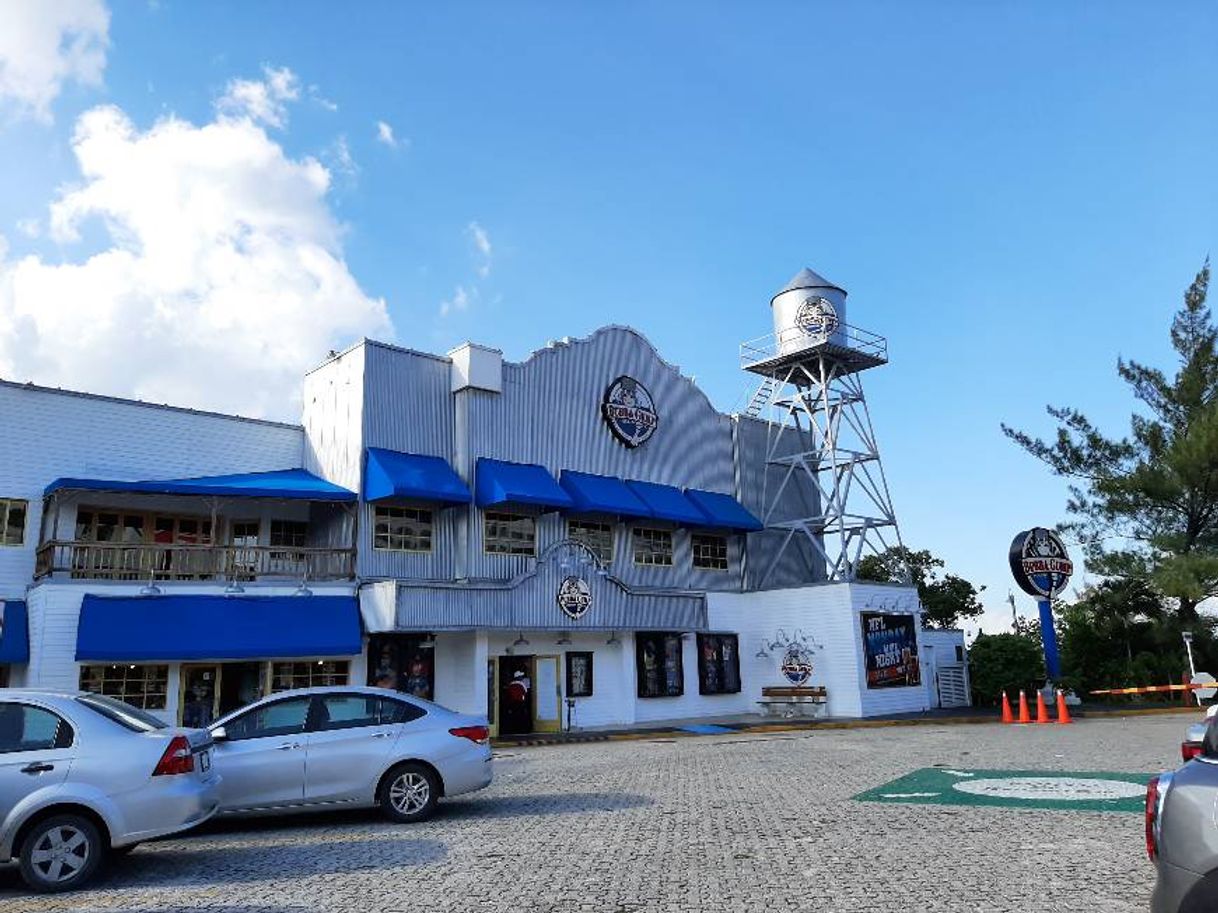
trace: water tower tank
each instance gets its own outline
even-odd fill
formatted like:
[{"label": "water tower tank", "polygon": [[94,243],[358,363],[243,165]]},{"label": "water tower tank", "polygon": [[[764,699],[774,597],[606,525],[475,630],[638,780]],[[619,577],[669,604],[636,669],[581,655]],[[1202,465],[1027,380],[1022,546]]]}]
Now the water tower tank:
[{"label": "water tower tank", "polygon": [[779,355],[796,352],[829,342],[846,346],[846,291],[830,282],[809,269],[804,268],[781,290],[771,300],[775,336]]}]

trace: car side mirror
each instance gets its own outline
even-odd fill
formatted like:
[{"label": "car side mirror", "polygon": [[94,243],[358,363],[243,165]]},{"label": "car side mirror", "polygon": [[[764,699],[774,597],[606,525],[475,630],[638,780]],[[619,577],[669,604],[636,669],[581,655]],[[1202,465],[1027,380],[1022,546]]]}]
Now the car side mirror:
[{"label": "car side mirror", "polygon": [[228,739],[228,735],[224,726],[218,726],[210,731],[213,741],[218,742],[226,741]]}]

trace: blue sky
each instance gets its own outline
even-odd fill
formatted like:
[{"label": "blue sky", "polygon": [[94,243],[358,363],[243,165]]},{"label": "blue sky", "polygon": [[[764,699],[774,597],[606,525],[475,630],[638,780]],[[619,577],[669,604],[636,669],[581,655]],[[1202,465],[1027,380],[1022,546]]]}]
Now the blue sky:
[{"label": "blue sky", "polygon": [[[1218,7],[1211,3],[853,3],[188,4],[168,1],[111,6],[100,72],[60,80],[50,101],[11,88],[0,132],[0,224],[0,374],[143,396],[152,388],[207,404],[209,352],[183,340],[172,367],[189,366],[194,386],[113,368],[113,334],[65,342],[34,319],[43,339],[28,346],[29,288],[49,282],[66,327],[89,321],[94,278],[57,286],[69,267],[180,228],[154,198],[166,188],[207,188],[230,207],[255,194],[271,239],[311,239],[332,255],[317,286],[343,285],[357,315],[314,316],[322,297],[312,286],[282,302],[269,326],[317,322],[319,334],[295,342],[318,350],[364,331],[437,352],[469,337],[521,358],[550,338],[582,335],[607,322],[635,325],[727,410],[750,384],[737,365],[737,343],[770,331],[768,298],[805,264],[849,290],[850,322],[889,336],[892,364],[865,377],[868,395],[905,541],[946,556],[951,569],[985,585],[994,628],[1008,616],[1005,552],[1014,531],[1063,519],[1064,487],[1001,436],[1000,421],[1048,433],[1045,403],[1077,404],[1114,431],[1124,427],[1131,403],[1114,378],[1117,355],[1169,365],[1166,326],[1181,294],[1217,240]],[[296,170],[282,185],[192,154],[190,183],[160,176],[157,162],[179,162],[171,144],[203,141],[198,131],[166,137],[119,180],[127,142],[83,175],[79,136],[145,134],[170,115],[195,128],[220,120],[236,79],[269,84],[277,67],[291,70],[295,96],[247,120],[290,164],[317,158],[330,182],[298,206]],[[115,325],[196,297],[191,289],[144,295],[138,262],[107,301],[105,319]],[[274,411],[280,374],[245,379],[252,411]],[[126,121],[83,128],[81,118],[100,105],[116,105]],[[63,200],[74,231],[57,230],[47,207]],[[147,186],[149,198],[128,212],[124,200]],[[392,127],[395,146],[378,139],[379,121]],[[196,265],[207,244],[183,241]],[[285,357],[284,372],[297,372],[300,352]],[[215,405],[241,409],[232,392]]]}]

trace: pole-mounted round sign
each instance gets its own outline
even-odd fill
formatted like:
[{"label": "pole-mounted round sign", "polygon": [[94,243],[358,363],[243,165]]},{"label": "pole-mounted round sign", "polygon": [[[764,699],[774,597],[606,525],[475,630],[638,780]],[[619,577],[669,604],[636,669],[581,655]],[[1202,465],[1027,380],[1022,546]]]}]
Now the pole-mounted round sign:
[{"label": "pole-mounted round sign", "polygon": [[1013,576],[1022,590],[1041,599],[1052,599],[1064,590],[1073,572],[1073,564],[1061,539],[1054,531],[1039,526],[1016,535],[1010,547],[1009,560]]}]

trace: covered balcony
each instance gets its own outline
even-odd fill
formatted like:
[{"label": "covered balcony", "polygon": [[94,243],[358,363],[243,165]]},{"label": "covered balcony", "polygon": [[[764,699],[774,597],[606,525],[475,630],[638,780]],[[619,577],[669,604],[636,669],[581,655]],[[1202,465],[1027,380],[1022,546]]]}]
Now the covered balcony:
[{"label": "covered balcony", "polygon": [[36,560],[35,579],[226,582],[231,585],[255,581],[294,582],[354,580],[356,567],[355,546],[356,494],[299,469],[177,480],[131,481],[59,478],[45,489],[42,529]]}]

